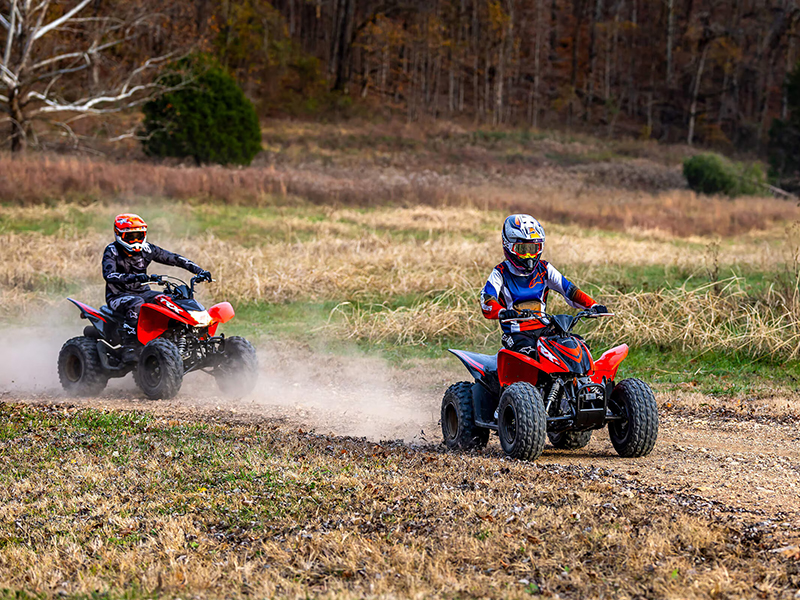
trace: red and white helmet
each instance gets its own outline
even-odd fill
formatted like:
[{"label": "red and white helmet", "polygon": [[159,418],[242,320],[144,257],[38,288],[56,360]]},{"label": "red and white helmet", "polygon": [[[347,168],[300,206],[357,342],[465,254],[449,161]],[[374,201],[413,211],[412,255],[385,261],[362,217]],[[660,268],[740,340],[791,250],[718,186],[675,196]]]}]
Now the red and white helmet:
[{"label": "red and white helmet", "polygon": [[115,238],[118,243],[129,252],[141,252],[146,242],[147,225],[141,217],[135,214],[120,214],[115,218],[114,225]]}]

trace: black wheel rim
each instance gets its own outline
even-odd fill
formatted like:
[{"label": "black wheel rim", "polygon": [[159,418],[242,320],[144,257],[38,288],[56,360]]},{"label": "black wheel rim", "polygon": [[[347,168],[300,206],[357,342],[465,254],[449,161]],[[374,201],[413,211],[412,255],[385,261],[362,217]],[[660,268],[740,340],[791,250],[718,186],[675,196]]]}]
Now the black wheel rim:
[{"label": "black wheel rim", "polygon": [[455,439],[457,437],[458,429],[458,415],[456,410],[452,403],[446,405],[443,418],[443,422],[444,426],[446,439],[451,440]]},{"label": "black wheel rim", "polygon": [[64,362],[64,375],[70,382],[74,383],[80,381],[83,375],[84,369],[83,361],[80,356],[73,352],[70,352]]},{"label": "black wheel rim", "polygon": [[143,380],[148,387],[156,387],[161,383],[162,374],[160,362],[156,356],[150,355],[145,358],[143,362]]},{"label": "black wheel rim", "polygon": [[615,421],[609,424],[609,431],[613,441],[614,441],[618,444],[625,444],[630,434],[630,430],[627,411],[627,406],[623,405],[618,408],[620,408],[619,413],[623,418],[619,421]]},{"label": "black wheel rim", "polygon": [[516,438],[516,414],[513,405],[509,404],[504,408],[500,417],[500,427],[503,438],[509,446],[513,446]]}]

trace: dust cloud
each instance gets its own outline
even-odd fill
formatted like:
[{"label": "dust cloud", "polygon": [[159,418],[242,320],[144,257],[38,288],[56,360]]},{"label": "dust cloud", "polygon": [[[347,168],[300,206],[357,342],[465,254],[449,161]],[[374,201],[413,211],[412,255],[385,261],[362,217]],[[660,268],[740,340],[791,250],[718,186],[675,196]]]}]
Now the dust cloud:
[{"label": "dust cloud", "polygon": [[318,431],[377,439],[397,439],[431,441],[437,438],[442,376],[414,369],[405,372],[391,367],[382,359],[361,354],[343,355],[320,352],[310,352],[304,356],[286,350],[261,348],[259,352],[261,371],[259,382],[248,401],[264,406],[283,406],[295,411],[300,419],[314,426]]},{"label": "dust cloud", "polygon": [[[439,438],[439,406],[448,376],[421,368],[401,370],[388,365],[384,360],[355,352],[345,355],[277,345],[257,348],[261,371],[256,389],[245,398],[233,400],[221,396],[213,379],[205,373],[187,373],[181,392],[169,405],[192,410],[212,410],[246,414],[253,418],[277,418],[320,433],[365,437],[373,440],[394,439],[423,442]],[[73,327],[41,327],[0,327],[0,400],[68,400],[59,383],[57,372],[57,357],[63,342],[81,333]],[[81,405],[146,409],[153,407],[153,401],[145,400],[135,386],[131,374],[119,379],[112,379],[100,399],[79,401]]]}]

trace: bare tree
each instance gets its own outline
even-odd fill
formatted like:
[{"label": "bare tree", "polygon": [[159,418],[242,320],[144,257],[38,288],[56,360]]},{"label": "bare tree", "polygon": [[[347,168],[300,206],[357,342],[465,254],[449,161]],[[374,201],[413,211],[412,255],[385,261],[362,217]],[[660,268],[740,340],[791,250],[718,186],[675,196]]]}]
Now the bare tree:
[{"label": "bare tree", "polygon": [[[101,14],[98,8],[104,0],[0,0],[0,109],[6,116],[0,122],[10,122],[11,151],[21,151],[38,138],[33,122],[46,120],[74,136],[70,123],[83,116],[104,114],[121,110],[145,101],[157,87],[153,77],[157,68],[174,56],[172,52],[136,59],[130,49],[136,39],[158,27],[158,16],[141,3],[119,3],[113,7],[105,6]],[[87,73],[93,82],[86,86]]]}]

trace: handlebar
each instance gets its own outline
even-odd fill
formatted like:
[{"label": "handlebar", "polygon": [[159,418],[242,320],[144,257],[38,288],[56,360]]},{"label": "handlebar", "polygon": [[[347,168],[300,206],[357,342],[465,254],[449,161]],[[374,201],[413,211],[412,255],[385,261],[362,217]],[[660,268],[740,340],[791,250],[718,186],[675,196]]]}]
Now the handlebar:
[{"label": "handlebar", "polygon": [[[523,316],[505,319],[498,319],[501,323],[518,322],[526,322],[536,320],[548,323],[556,316],[540,311],[531,311],[534,313],[528,316]],[[583,318],[594,318],[611,316],[615,316],[615,314],[610,312],[604,313],[596,313],[590,310],[581,310],[573,317],[575,322]]]},{"label": "handlebar", "polygon": [[197,283],[208,282],[213,282],[217,280],[201,278],[199,275],[194,275],[190,280],[189,284],[177,277],[166,275],[151,274],[150,277],[150,281],[146,282],[149,284],[153,283],[164,286],[168,293],[171,286],[177,287],[178,284],[183,285],[190,289],[193,293]]}]

